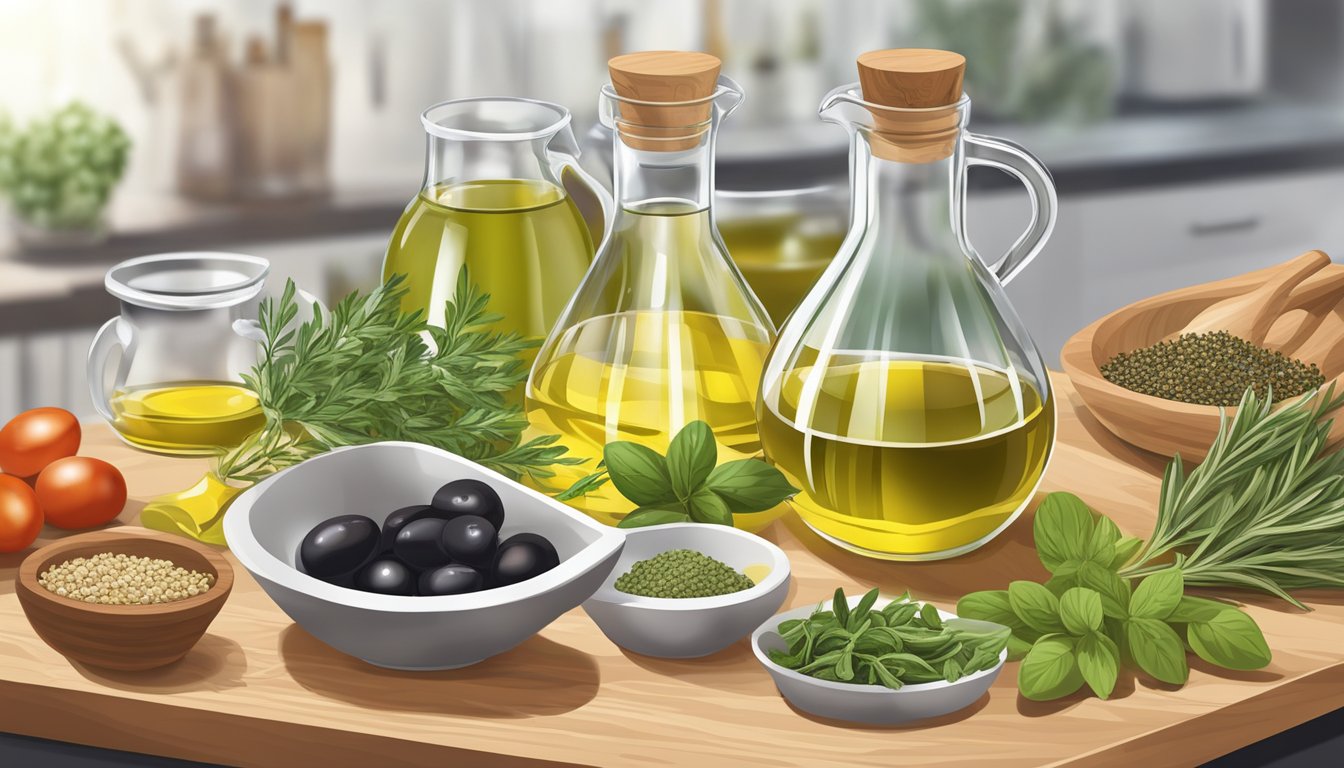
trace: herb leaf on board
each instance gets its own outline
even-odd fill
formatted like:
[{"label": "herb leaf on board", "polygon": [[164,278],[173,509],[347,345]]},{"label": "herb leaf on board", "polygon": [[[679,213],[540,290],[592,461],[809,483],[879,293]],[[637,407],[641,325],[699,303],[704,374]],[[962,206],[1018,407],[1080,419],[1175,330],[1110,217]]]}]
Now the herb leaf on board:
[{"label": "herb leaf on board", "polygon": [[603,458],[612,483],[625,498],[640,506],[665,504],[679,501],[672,485],[667,459],[646,446],[630,441],[613,441],[604,446]]},{"label": "herb leaf on board", "polygon": [[677,433],[670,442],[666,458],[666,463],[673,491],[680,500],[689,503],[693,495],[705,481],[714,469],[717,462],[717,445],[711,428],[705,421],[697,420],[688,424]]}]

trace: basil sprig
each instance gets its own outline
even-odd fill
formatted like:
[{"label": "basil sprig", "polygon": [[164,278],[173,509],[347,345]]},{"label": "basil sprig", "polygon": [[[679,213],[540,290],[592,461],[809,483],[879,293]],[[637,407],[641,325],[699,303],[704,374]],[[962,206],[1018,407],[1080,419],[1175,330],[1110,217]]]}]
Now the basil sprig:
[{"label": "basil sprig", "polygon": [[698,420],[688,424],[673,437],[666,456],[638,443],[627,441],[615,441],[605,445],[603,461],[611,482],[620,493],[638,507],[619,523],[620,527],[629,528],[680,522],[697,522],[733,526],[733,514],[764,511],[791,497],[798,492],[779,471],[762,460],[753,458],[717,464],[717,444],[709,424]]},{"label": "basil sprig", "polygon": [[952,682],[997,665],[1009,636],[1009,629],[960,619],[942,620],[935,606],[913,602],[906,593],[879,609],[873,609],[879,594],[876,588],[868,592],[851,609],[842,589],[837,589],[829,611],[820,606],[806,619],[784,620],[776,629],[788,645],[787,651],[771,650],[768,655],[776,664],[822,680],[900,688],[904,685],[942,681]]},{"label": "basil sprig", "polygon": [[1188,650],[1213,665],[1236,670],[1260,669],[1270,663],[1271,653],[1253,618],[1227,603],[1186,595],[1182,569],[1176,564],[1150,574],[1134,585],[1117,572],[1138,553],[1143,541],[1123,535],[1111,520],[1095,513],[1073,494],[1053,493],[1044,499],[1035,516],[1034,535],[1039,557],[1052,576],[1047,582],[1013,581],[1006,590],[975,592],[960,599],[956,610],[960,616],[999,623],[1013,630],[1008,642],[1010,658],[1021,659],[1018,679],[1019,691],[1030,700],[1051,700],[1071,694],[1086,685],[1103,700],[1112,694],[1122,668],[1130,663],[1159,681],[1179,685],[1188,681]]}]

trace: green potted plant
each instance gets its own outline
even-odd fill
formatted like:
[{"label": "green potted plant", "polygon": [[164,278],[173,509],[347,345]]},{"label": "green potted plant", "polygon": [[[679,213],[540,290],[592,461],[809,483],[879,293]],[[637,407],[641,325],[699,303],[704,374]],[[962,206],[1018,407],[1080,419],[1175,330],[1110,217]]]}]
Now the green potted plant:
[{"label": "green potted plant", "polygon": [[106,237],[105,210],[112,191],[124,173],[131,142],[124,130],[112,119],[78,102],[73,102],[22,127],[5,116],[0,116],[0,194],[8,199],[11,220],[20,242],[27,248],[80,246],[98,243]]}]

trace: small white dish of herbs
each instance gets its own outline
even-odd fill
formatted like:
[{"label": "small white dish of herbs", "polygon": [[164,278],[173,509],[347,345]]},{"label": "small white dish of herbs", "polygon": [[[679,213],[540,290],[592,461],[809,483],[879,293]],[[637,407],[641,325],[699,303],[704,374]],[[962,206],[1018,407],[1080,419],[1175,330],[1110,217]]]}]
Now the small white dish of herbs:
[{"label": "small white dish of herbs", "polygon": [[986,693],[1005,663],[1010,629],[996,623],[960,618],[931,604],[911,600],[909,595],[883,599],[876,588],[861,596],[846,597],[839,588],[830,605],[805,606],[776,615],[752,633],[752,652],[772,676],[780,694],[796,708],[816,716],[876,725],[893,725],[945,715],[972,705]]}]

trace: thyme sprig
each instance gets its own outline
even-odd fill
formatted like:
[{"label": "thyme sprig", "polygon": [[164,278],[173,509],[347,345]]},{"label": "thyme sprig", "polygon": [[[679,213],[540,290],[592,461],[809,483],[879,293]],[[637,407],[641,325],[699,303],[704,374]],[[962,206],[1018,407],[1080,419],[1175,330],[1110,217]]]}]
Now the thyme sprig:
[{"label": "thyme sprig", "polygon": [[263,301],[258,318],[263,340],[260,361],[243,380],[257,394],[266,418],[266,426],[220,458],[218,474],[226,480],[248,484],[332,448],[386,440],[413,441],[442,448],[512,477],[550,478],[553,466],[578,463],[551,435],[521,440],[527,422],[520,406],[507,402],[506,394],[526,379],[528,371],[522,356],[538,344],[515,333],[489,330],[502,317],[488,311],[489,297],[472,284],[464,266],[445,310],[443,327],[428,326],[422,312],[402,313],[400,303],[407,291],[403,276],[394,276],[366,295],[350,294],[327,313],[315,304],[312,319],[294,328],[299,309],[295,286],[290,281],[279,299]]}]

